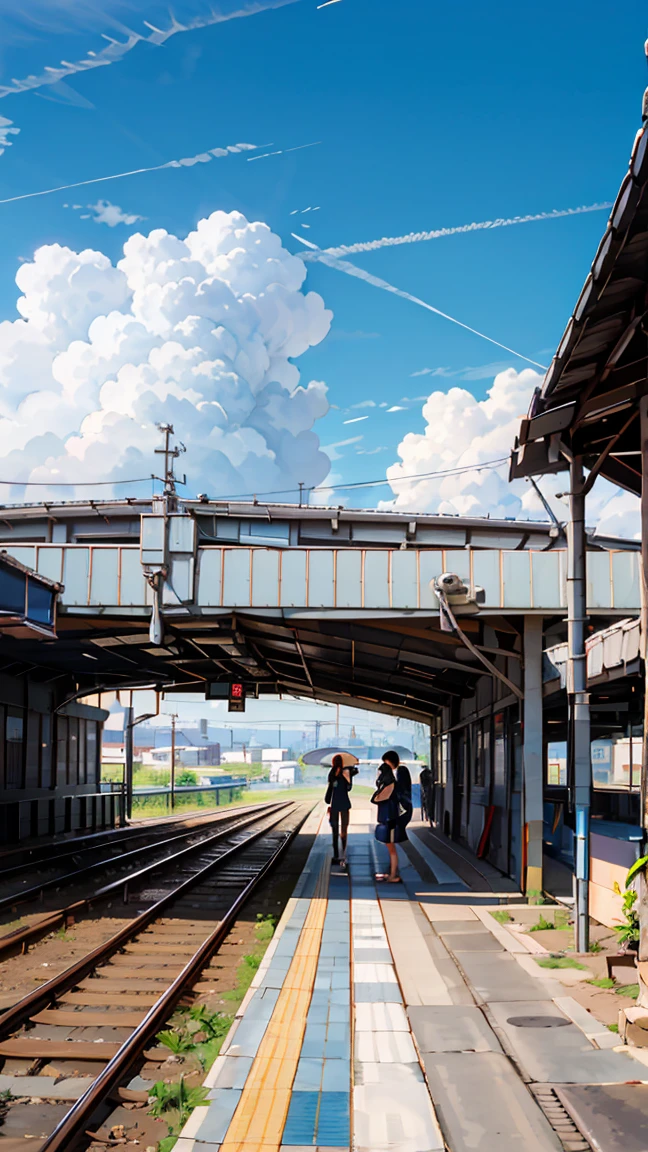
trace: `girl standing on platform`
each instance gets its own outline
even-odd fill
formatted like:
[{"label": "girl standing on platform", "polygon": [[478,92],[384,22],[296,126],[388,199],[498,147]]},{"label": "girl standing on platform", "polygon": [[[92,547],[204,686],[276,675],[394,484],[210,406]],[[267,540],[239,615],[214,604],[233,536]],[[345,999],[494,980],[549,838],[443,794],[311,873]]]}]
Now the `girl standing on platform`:
[{"label": "girl standing on platform", "polygon": [[371,802],[377,805],[377,823],[375,833],[376,839],[388,848],[390,867],[389,873],[376,873],[376,880],[399,884],[397,844],[407,840],[406,826],[412,816],[411,789],[411,777],[406,767],[400,764],[399,756],[394,750],[384,754],[383,761]]},{"label": "girl standing on platform", "polygon": [[[346,865],[346,854],[347,836],[351,803],[349,795],[352,786],[350,769],[344,767],[344,762],[341,754],[335,754],[332,759],[332,766],[329,774],[325,802],[328,806],[328,814],[332,830],[333,846],[333,864],[341,864]],[[339,838],[342,842],[342,855],[339,854]]]}]

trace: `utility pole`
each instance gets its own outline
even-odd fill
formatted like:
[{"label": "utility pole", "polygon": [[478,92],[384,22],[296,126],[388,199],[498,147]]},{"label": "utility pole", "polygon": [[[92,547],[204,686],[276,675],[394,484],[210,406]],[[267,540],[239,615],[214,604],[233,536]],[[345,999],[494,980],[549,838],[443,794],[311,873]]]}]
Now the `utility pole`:
[{"label": "utility pole", "polygon": [[568,667],[567,671],[568,715],[568,766],[571,771],[575,817],[576,867],[575,876],[576,946],[578,952],[587,953],[589,949],[589,866],[591,787],[590,711],[587,688],[586,631],[586,553],[584,481],[582,458],[577,456],[570,462],[570,519],[568,527],[568,564],[567,589],[568,613]]},{"label": "utility pole", "polygon": [[[176,511],[177,505],[176,478],[174,471],[173,462],[186,450],[184,444],[179,444],[173,447],[171,445],[171,438],[174,434],[174,427],[170,424],[157,424],[158,430],[164,434],[164,446],[154,450],[155,454],[164,456],[164,495],[167,506],[167,511],[171,512]],[[182,483],[186,483],[186,477],[183,477]]]},{"label": "utility pole", "polygon": [[171,771],[171,775],[170,779],[171,787],[170,795],[171,799],[171,810],[175,809],[175,776],[176,728],[177,714],[171,714],[171,762],[170,767]]}]

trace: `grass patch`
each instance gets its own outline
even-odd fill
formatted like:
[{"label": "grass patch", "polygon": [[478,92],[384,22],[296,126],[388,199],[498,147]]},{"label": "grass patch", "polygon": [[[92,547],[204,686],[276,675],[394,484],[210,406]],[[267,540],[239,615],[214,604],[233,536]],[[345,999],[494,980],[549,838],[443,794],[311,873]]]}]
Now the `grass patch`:
[{"label": "grass patch", "polygon": [[578,962],[571,957],[563,956],[559,957],[550,957],[543,959],[536,959],[536,963],[543,968],[554,969],[573,969],[586,970],[586,966]]},{"label": "grass patch", "polygon": [[277,918],[271,914],[263,914],[259,913],[257,916],[257,922],[255,926],[255,934],[258,940],[263,943],[269,942],[275,931],[277,923]]},{"label": "grass patch", "polygon": [[610,977],[601,977],[599,978],[592,978],[586,982],[601,989],[611,989],[615,987],[616,981]]},{"label": "grass patch", "polygon": [[498,923],[502,925],[513,922],[513,917],[506,909],[497,909],[489,913]]},{"label": "grass patch", "polygon": [[589,947],[589,952],[594,954],[599,953],[604,950],[602,946],[598,941],[591,941]]},{"label": "grass patch", "polygon": [[639,995],[639,983],[632,983],[634,984],[622,985],[615,988],[616,995],[624,995],[632,998],[637,999]]},{"label": "grass patch", "polygon": [[619,1031],[618,1024],[614,1023],[612,1024],[608,1024],[607,1027],[611,1032],[616,1033]]}]

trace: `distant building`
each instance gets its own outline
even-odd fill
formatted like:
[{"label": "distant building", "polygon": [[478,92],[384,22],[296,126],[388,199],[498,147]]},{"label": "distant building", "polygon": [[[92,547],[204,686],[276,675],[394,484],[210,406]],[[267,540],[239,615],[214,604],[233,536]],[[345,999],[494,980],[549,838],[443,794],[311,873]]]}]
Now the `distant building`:
[{"label": "distant building", "polygon": [[[175,744],[175,758],[176,766],[187,767],[208,766],[213,767],[220,765],[220,745],[216,744],[199,747],[192,745]],[[171,764],[171,745],[164,747],[154,748],[142,754],[142,764],[147,767],[158,768],[168,768]]]}]

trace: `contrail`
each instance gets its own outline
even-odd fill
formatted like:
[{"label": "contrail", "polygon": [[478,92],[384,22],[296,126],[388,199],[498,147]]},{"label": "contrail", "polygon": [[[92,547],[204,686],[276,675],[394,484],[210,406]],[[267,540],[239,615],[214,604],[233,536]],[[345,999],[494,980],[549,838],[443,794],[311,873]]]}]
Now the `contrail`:
[{"label": "contrail", "polygon": [[262,159],[270,156],[274,156],[319,145],[323,141],[318,141],[302,145],[284,149],[280,149],[270,153],[264,153],[256,157],[248,157],[248,162]]},{"label": "contrail", "polygon": [[20,194],[0,200],[1,205],[36,197],[48,195],[56,192],[65,191],[106,181],[110,181],[145,173],[153,172],[171,168],[191,167],[197,164],[209,162],[213,159],[226,157],[232,154],[253,150],[271,145],[254,145],[242,143],[224,148],[215,148],[191,157],[173,160],[154,166],[79,181],[47,189]]},{"label": "contrail", "polygon": [[[612,202],[602,202],[589,205],[510,218],[501,218],[423,232],[415,232],[395,237],[384,237],[380,239],[327,248],[322,251],[333,256],[343,256],[363,252],[368,252],[387,247],[433,240],[459,234],[500,228],[540,221],[550,220],[605,210],[612,207]],[[306,255],[305,259],[315,259]]]},{"label": "contrail", "polygon": [[291,236],[312,250],[308,253],[300,254],[302,259],[321,262],[335,269],[360,279],[376,287],[389,292],[409,301],[453,323],[536,367],[546,371],[546,366],[541,364],[451,316],[422,300],[402,290],[358,267],[350,262],[341,260],[328,252],[320,249],[302,236],[292,233]]},{"label": "contrail", "polygon": [[89,51],[85,59],[74,62],[61,60],[59,67],[46,66],[39,75],[31,75],[21,80],[13,79],[10,85],[0,85],[0,98],[18,94],[61,82],[76,74],[117,63],[140,43],[160,46],[177,34],[198,30],[236,19],[249,17],[266,11],[283,7],[300,0],[254,0],[237,10],[225,14],[216,12],[212,9],[208,15],[194,18],[184,25],[172,16],[171,26],[166,29],[158,28],[146,21],[142,22],[149,31],[146,36],[129,30],[126,41],[118,41],[103,33],[102,37],[108,45],[99,52]]}]

